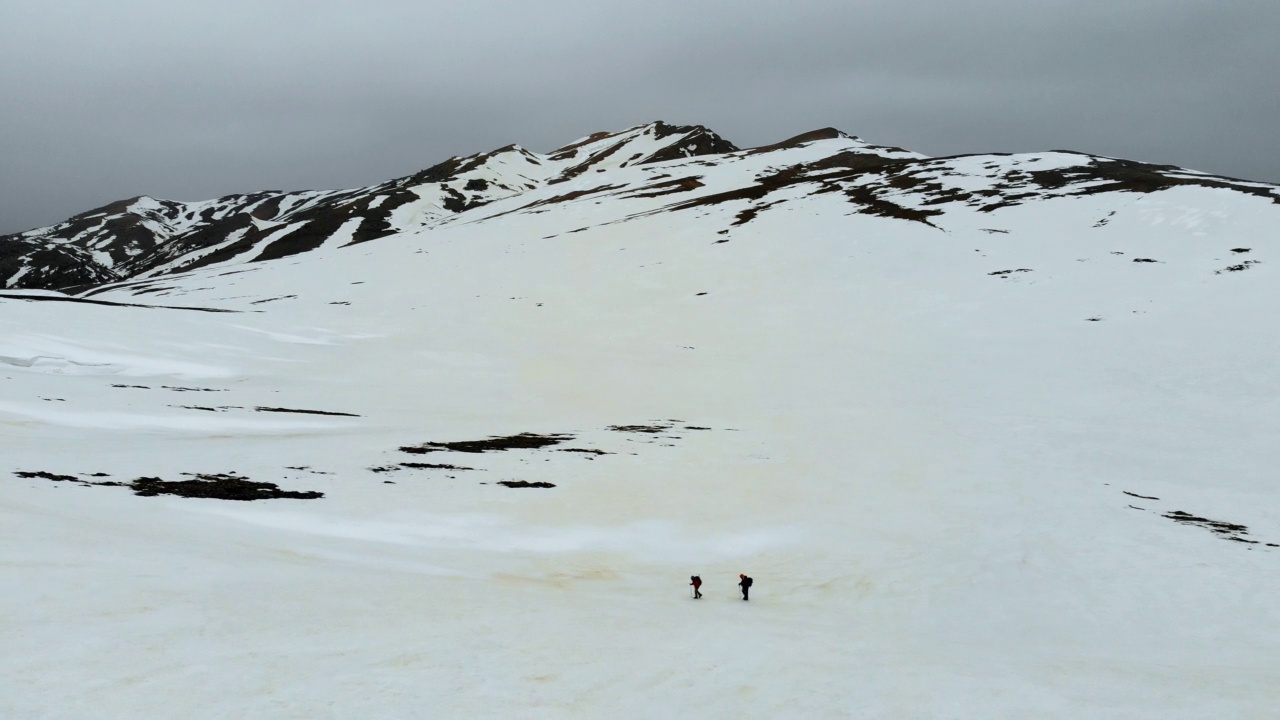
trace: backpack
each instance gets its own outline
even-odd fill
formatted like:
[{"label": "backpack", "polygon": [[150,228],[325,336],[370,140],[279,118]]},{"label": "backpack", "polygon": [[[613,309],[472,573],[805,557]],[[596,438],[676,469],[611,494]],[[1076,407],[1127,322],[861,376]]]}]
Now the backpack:
[{"label": "backpack", "polygon": [[745,577],[742,581],[742,586],[746,588],[750,588],[752,586],[753,580],[751,577]]}]

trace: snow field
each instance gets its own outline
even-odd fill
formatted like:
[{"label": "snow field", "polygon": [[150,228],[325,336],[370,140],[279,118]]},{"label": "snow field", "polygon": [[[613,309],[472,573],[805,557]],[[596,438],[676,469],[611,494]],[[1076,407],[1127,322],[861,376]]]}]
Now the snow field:
[{"label": "snow field", "polygon": [[[265,264],[237,276],[213,269],[167,279],[156,303],[242,310],[239,314],[0,300],[0,469],[178,478],[182,472],[235,472],[326,498],[248,502],[133,496],[128,490],[9,477],[0,482],[0,633],[0,717],[244,717],[665,717],[684,711],[707,717],[1009,718],[1266,717],[1276,708],[1277,606],[1280,529],[1275,483],[1274,331],[1257,314],[1274,303],[1266,200],[1200,188],[1178,188],[1155,194],[1062,198],[985,213],[956,207],[930,225],[860,215],[839,195],[797,196],[733,227],[740,203],[625,219],[661,202],[582,200],[545,213],[496,216]],[[489,453],[398,453],[398,446],[522,432],[574,434],[563,446]],[[1249,526],[1250,546],[1160,516],[1175,510]],[[475,470],[370,470],[407,461],[458,464]],[[1237,246],[1262,264],[1219,276]],[[359,417],[256,412],[262,406],[350,413]],[[503,479],[554,482],[553,489],[504,489]],[[737,599],[737,573],[755,577],[750,604]],[[618,432],[611,425],[663,423],[664,433]],[[695,603],[686,584],[695,572],[707,582]],[[140,302],[126,287],[94,298]]]}]

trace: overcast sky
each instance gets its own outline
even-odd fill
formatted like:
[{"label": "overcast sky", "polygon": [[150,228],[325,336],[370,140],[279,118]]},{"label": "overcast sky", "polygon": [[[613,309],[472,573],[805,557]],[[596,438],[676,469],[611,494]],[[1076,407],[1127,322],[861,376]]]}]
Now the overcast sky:
[{"label": "overcast sky", "polygon": [[1237,177],[1280,182],[1280,0],[860,0],[766,2],[705,0],[585,1],[254,0],[0,0],[0,234],[45,225],[111,201],[142,194],[187,201],[256,190],[355,187],[405,175],[451,156],[489,150],[512,142],[543,152],[597,130],[616,130],[652,120],[705,125],[742,147],[769,143],[817,127],[834,126],[870,141],[932,154],[1069,149],[1184,166]]}]

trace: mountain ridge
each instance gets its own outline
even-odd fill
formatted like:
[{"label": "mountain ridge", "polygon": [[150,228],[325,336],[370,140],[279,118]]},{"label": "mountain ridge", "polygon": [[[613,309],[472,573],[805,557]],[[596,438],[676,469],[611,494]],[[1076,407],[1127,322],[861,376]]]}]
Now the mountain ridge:
[{"label": "mountain ridge", "polygon": [[[588,196],[630,198],[693,194],[646,212],[678,211],[730,202],[752,202],[736,218],[745,223],[773,205],[760,206],[760,201],[785,187],[841,193],[863,213],[935,226],[931,219],[962,203],[985,213],[1048,197],[1119,192],[1148,193],[1185,185],[1236,191],[1280,201],[1276,185],[1215,176],[1179,168],[1074,152],[970,154],[932,158],[895,147],[873,145],[829,126],[771,144],[743,150],[702,125],[679,126],[657,121],[615,132],[597,132],[541,155],[514,144],[466,157],[454,156],[414,174],[361,188],[324,191],[260,191],[189,203],[143,196],[113,202],[46,227],[0,237],[0,285],[7,290],[53,290],[77,294],[124,281],[150,278],[224,264],[275,260],[327,247],[344,247],[457,221],[497,202],[569,184],[570,192],[557,191],[511,211],[531,211]],[[717,187],[705,187],[703,167],[733,168],[740,159],[758,155],[776,156],[778,162],[761,169],[754,165]],[[624,169],[670,167],[666,173],[617,177]],[[798,157],[797,151],[817,143],[830,148],[818,157]],[[585,180],[602,172],[611,181],[588,188]]]}]

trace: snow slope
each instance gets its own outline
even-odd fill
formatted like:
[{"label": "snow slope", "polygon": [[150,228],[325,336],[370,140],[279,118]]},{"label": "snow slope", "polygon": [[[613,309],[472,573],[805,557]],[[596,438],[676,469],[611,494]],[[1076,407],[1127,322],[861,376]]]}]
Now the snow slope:
[{"label": "snow slope", "polygon": [[[30,291],[0,296],[0,472],[46,472],[96,483],[226,472],[325,497],[248,502],[134,494],[128,488],[8,474],[0,487],[0,716],[20,718],[245,717],[727,717],[998,718],[1270,717],[1278,701],[1280,537],[1275,359],[1280,333],[1256,315],[1275,303],[1275,188],[1069,153],[931,159],[828,132],[769,148],[646,159],[664,149],[644,127],[541,156],[514,149],[483,161],[484,203],[445,213],[437,186],[415,185],[394,233],[356,244],[321,239],[304,251],[256,262],[268,240],[199,268],[166,270],[65,295]],[[398,449],[524,433],[572,435],[558,445],[480,453]],[[740,571],[757,579],[749,604],[735,594]],[[688,575],[702,575],[704,600],[689,598]],[[498,481],[552,482],[552,488],[506,488]]]}]

